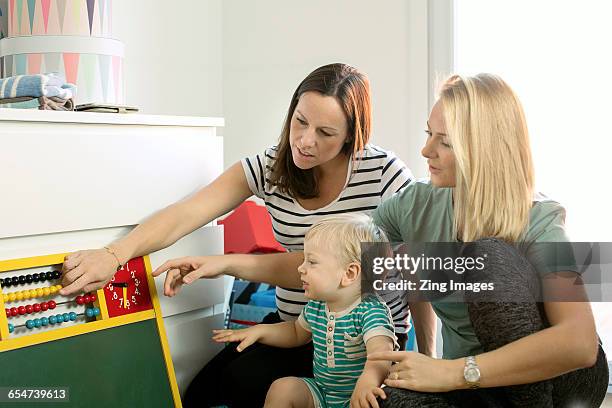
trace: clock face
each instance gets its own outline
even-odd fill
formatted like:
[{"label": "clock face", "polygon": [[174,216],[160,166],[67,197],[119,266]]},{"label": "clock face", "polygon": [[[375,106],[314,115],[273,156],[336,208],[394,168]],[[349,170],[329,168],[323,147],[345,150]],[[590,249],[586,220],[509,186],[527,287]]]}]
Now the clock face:
[{"label": "clock face", "polygon": [[119,316],[152,309],[152,304],[150,296],[145,265],[142,256],[131,260],[127,263],[116,273],[108,284],[104,287],[104,291],[109,317]]}]

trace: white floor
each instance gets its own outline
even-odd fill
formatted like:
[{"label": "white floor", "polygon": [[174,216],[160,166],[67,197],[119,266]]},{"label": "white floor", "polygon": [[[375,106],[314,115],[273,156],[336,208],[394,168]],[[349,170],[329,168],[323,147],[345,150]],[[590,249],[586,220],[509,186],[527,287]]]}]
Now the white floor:
[{"label": "white floor", "polygon": [[612,408],[612,394],[608,394],[602,405],[603,408]]}]

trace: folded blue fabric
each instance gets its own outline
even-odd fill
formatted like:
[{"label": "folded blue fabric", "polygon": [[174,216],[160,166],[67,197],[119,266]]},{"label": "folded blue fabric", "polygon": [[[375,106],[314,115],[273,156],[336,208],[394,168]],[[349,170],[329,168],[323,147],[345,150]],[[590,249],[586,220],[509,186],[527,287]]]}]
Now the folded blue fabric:
[{"label": "folded blue fabric", "polygon": [[0,107],[4,108],[23,109],[36,109],[38,110],[40,106],[40,102],[37,98],[33,98],[33,99],[27,101],[11,103],[0,104]]},{"label": "folded blue fabric", "polygon": [[63,99],[68,99],[74,97],[75,86],[71,84],[67,84],[64,77],[56,73],[46,73],[48,74],[21,75],[0,79],[0,99],[26,96],[37,97],[45,96],[50,97],[59,97]]}]

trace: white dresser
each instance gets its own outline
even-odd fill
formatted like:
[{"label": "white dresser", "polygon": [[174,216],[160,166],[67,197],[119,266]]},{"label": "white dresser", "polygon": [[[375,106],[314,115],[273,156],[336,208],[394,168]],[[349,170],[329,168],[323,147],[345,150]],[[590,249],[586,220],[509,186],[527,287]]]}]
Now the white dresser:
[{"label": "white dresser", "polygon": [[[222,138],[216,135],[216,127],[224,126],[221,118],[181,117],[0,109],[0,260],[74,251],[79,249],[98,248],[125,234],[134,226],[156,211],[194,192],[217,177],[223,170],[223,151]],[[182,393],[195,374],[221,347],[210,341],[211,329],[222,327],[225,309],[233,279],[201,280],[183,289],[177,297],[171,299],[163,297],[163,275],[156,281],[179,387]],[[169,258],[191,255],[223,254],[223,229],[214,222],[185,237],[172,246],[151,255],[153,269]]]}]

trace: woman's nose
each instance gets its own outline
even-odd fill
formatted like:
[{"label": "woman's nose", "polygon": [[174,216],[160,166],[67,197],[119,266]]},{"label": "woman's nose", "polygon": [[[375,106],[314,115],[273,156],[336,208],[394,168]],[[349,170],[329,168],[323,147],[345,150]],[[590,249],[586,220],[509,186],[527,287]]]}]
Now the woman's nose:
[{"label": "woman's nose", "polygon": [[422,156],[429,159],[434,158],[435,158],[435,149],[433,145],[433,138],[429,137],[431,138],[428,138],[424,147],[422,148],[421,152]]},{"label": "woman's nose", "polygon": [[308,147],[306,148],[313,147],[314,145],[316,140],[316,136],[314,130],[311,130],[311,128],[307,128],[302,134],[301,139],[301,143],[302,147]]}]

